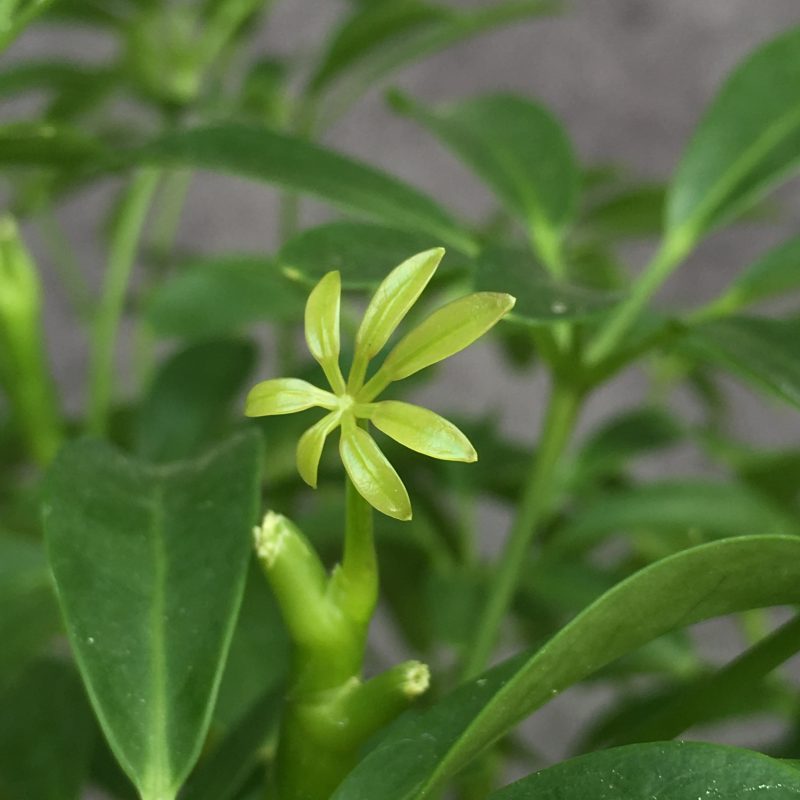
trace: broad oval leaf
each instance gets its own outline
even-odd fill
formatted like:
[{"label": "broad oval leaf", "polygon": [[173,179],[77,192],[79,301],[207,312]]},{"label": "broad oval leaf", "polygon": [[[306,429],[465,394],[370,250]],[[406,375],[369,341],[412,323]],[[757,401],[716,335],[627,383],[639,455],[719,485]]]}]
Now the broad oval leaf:
[{"label": "broad oval leaf", "polygon": [[410,501],[404,485],[394,469],[372,438],[366,431],[353,424],[343,428],[340,443],[340,454],[348,476],[358,492],[375,508],[388,516],[404,521],[411,519],[412,513]]},{"label": "broad oval leaf", "polygon": [[403,379],[466,348],[483,335],[505,316],[514,306],[515,298],[507,294],[492,292],[480,292],[465,296],[446,305],[436,311],[399,341],[387,357],[380,371],[395,380]]},{"label": "broad oval leaf", "polygon": [[651,797],[660,800],[687,800],[691,798],[718,798],[726,800],[796,800],[800,795],[800,770],[783,761],[744,749],[696,742],[666,742],[653,744],[638,744],[594,753],[566,761],[538,772],[490,795],[491,800],[560,800],[567,798],[582,798],[586,800],[644,800]]},{"label": "broad oval leaf", "polygon": [[800,290],[800,235],[769,251],[741,274],[734,281],[717,303],[724,309],[735,311],[749,304]]},{"label": "broad oval leaf", "polygon": [[800,320],[780,320],[755,317],[735,316],[698,325],[679,344],[682,350],[693,356],[713,363],[731,371],[762,390],[795,406],[800,407]]},{"label": "broad oval leaf", "polygon": [[80,680],[71,663],[43,660],[31,665],[12,686],[0,695],[0,797],[30,800],[80,800],[88,774],[96,728]]},{"label": "broad oval leaf", "polygon": [[332,270],[323,277],[309,295],[305,309],[305,337],[309,351],[314,358],[320,364],[334,391],[339,392],[344,388],[339,366],[340,342],[340,326],[341,280],[338,272]]},{"label": "broad oval leaf", "polygon": [[445,253],[441,247],[414,255],[406,260],[390,272],[376,290],[366,310],[356,336],[356,359],[360,356],[367,359],[373,358],[383,347],[429,283]]},{"label": "broad oval leaf", "polygon": [[331,409],[337,407],[338,402],[336,396],[313,385],[304,380],[292,378],[279,378],[264,381],[257,384],[250,391],[247,397],[245,415],[252,417],[286,414],[302,411],[314,407],[321,407]]},{"label": "broad oval leaf", "polygon": [[117,759],[138,788],[143,800],[172,800],[198,756],[205,737],[241,598],[251,549],[251,531],[258,511],[260,440],[252,431],[240,434],[198,460],[164,467],[148,467],[128,459],[103,443],[82,440],[67,446],[56,460],[48,480],[44,516],[49,557],[72,648],[96,714]]},{"label": "broad oval leaf", "polygon": [[580,175],[572,147],[560,124],[542,107],[524,98],[506,94],[488,95],[436,111],[427,110],[407,97],[395,94],[394,99],[396,107],[425,126],[441,139],[491,187],[510,211],[520,217],[531,229],[541,256],[548,265],[557,259],[561,240],[576,211]]},{"label": "broad oval leaf", "polygon": [[297,445],[296,462],[298,471],[302,479],[312,488],[316,488],[319,464],[327,437],[340,422],[340,413],[332,412],[324,417],[303,433]]},{"label": "broad oval leaf", "polygon": [[406,715],[395,723],[372,752],[359,765],[334,795],[334,800],[365,800],[379,796],[384,800],[418,800],[427,797],[497,739],[560,692],[617,659],[668,632],[714,617],[753,608],[800,603],[800,538],[779,536],[754,536],[726,540],[690,549],[665,559],[633,575],[602,596],[532,655],[523,653],[460,688],[422,714]]},{"label": "broad oval leaf", "polygon": [[794,171],[800,163],[800,28],[795,28],[761,47],[732,73],[707,111],[691,141],[674,178],[668,194],[666,213],[667,235],[684,241],[693,242],[711,228],[726,221],[756,200],[767,190]]},{"label": "broad oval leaf", "polygon": [[383,172],[318,145],[265,128],[231,123],[221,124],[168,134],[144,147],[123,156],[124,161],[135,163],[141,162],[213,170],[277,184],[296,191],[309,193],[331,202],[341,208],[399,228],[428,233],[445,243],[469,253],[474,252],[475,244],[471,235],[432,200],[417,190]]},{"label": "broad oval leaf", "polygon": [[179,266],[174,276],[159,284],[148,301],[146,311],[148,320],[158,335],[197,339],[240,331],[243,327],[259,321],[294,322],[302,319],[304,300],[303,292],[281,272],[273,259],[247,255],[220,255],[191,260]]},{"label": "broad oval leaf", "polygon": [[[337,221],[304,230],[288,241],[276,256],[287,276],[312,288],[331,268],[340,271],[343,289],[374,290],[392,269],[407,258],[408,254],[429,250],[439,245],[441,241],[428,234],[405,231],[398,228],[359,222]],[[437,271],[437,280],[467,273],[472,267],[471,260],[458,251],[451,251]]]},{"label": "broad oval leaf", "polygon": [[489,247],[480,254],[475,275],[475,288],[480,291],[490,289],[504,291],[514,296],[517,302],[508,316],[508,322],[529,326],[553,325],[565,321],[580,321],[598,316],[616,307],[624,296],[618,292],[591,288],[554,280],[542,267],[530,253],[525,250],[507,247]]},{"label": "broad oval leaf", "polygon": [[403,445],[415,451],[434,458],[451,461],[473,462],[479,457],[467,437],[457,427],[441,416],[425,408],[399,401],[383,401],[376,404],[369,415],[370,421],[381,431]]}]

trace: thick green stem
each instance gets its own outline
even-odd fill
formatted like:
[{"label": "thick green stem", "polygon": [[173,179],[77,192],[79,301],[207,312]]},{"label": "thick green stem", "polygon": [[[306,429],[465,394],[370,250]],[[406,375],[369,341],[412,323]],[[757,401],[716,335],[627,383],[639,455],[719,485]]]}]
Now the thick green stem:
[{"label": "thick green stem", "polygon": [[612,354],[637,320],[651,298],[684,259],[691,249],[693,241],[689,236],[676,234],[667,238],[651,262],[633,286],[630,294],[601,329],[587,351],[587,364],[596,365]]},{"label": "thick green stem", "polygon": [[108,266],[103,289],[93,328],[91,361],[90,366],[87,428],[91,432],[101,436],[106,430],[111,402],[117,338],[127,291],[141,234],[151,201],[159,180],[159,174],[155,169],[142,169],[135,175],[129,187],[113,231]]},{"label": "thick green stem", "polygon": [[503,620],[515,593],[525,561],[526,554],[544,518],[550,511],[558,480],[558,466],[572,433],[580,407],[583,392],[571,386],[560,384],[556,378],[539,443],[520,505],[491,586],[487,602],[477,623],[476,634],[467,655],[463,670],[463,678],[470,678],[481,672],[488,664]]}]

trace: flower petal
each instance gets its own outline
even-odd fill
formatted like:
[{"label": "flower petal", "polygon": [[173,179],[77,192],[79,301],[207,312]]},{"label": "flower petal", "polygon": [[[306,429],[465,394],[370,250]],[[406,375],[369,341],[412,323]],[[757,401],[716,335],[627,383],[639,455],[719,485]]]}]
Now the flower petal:
[{"label": "flower petal", "polygon": [[340,322],[341,280],[339,271],[333,271],[326,274],[313,289],[308,298],[305,310],[305,333],[308,349],[321,366],[332,388],[338,393],[343,392],[345,388],[338,361],[340,350]]},{"label": "flower petal", "polygon": [[367,308],[356,336],[356,355],[368,359],[374,357],[384,346],[396,328],[414,304],[433,276],[445,253],[444,248],[436,248],[418,254],[408,259],[390,272],[376,290]]},{"label": "flower petal", "polygon": [[401,444],[415,451],[434,458],[451,461],[472,462],[477,461],[477,453],[467,437],[452,423],[430,410],[404,402],[394,401],[383,401],[371,407],[369,418],[374,426]]},{"label": "flower petal", "polygon": [[401,520],[411,520],[412,512],[410,502],[406,489],[396,472],[370,435],[353,423],[343,426],[340,442],[340,454],[347,473],[357,491],[377,510],[391,517]]},{"label": "flower petal", "polygon": [[483,292],[469,295],[454,301],[437,310],[404,337],[391,351],[380,369],[359,394],[360,401],[367,402],[377,395],[389,382],[405,378],[466,348],[491,328],[511,310],[515,303],[515,298],[507,294]]},{"label": "flower petal", "polygon": [[298,471],[302,479],[313,488],[317,487],[318,468],[325,442],[328,436],[340,422],[340,413],[336,411],[325,416],[314,425],[305,431],[298,442],[296,454],[296,462]]},{"label": "flower petal", "polygon": [[262,381],[252,388],[247,396],[245,414],[250,417],[286,414],[302,411],[315,406],[331,409],[338,408],[338,401],[335,395],[300,379],[288,378],[281,378]]}]

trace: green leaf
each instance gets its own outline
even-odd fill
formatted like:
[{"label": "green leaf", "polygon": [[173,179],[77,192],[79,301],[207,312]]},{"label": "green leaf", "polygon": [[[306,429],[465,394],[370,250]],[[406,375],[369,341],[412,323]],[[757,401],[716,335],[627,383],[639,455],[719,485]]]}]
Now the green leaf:
[{"label": "green leaf", "polygon": [[303,292],[279,270],[273,260],[256,256],[243,256],[231,255],[195,259],[180,266],[176,275],[159,284],[148,302],[146,311],[148,321],[159,335],[187,338],[205,338],[238,331],[256,321],[293,322],[302,319],[304,300]]},{"label": "green leaf", "polygon": [[404,485],[394,469],[372,438],[367,432],[353,424],[342,429],[340,444],[340,454],[348,476],[359,493],[374,507],[382,513],[399,520],[410,520],[412,515],[410,500]]},{"label": "green leaf", "polygon": [[630,577],[596,601],[532,655],[524,653],[468,683],[425,712],[400,718],[335,793],[334,800],[364,800],[380,796],[384,800],[417,800],[433,792],[511,728],[562,691],[606,665],[667,632],[717,616],[759,607],[800,602],[800,538],[776,536],[755,536],[727,540],[687,550],[663,560]]},{"label": "green leaf", "polygon": [[800,235],[768,252],[737,277],[725,293],[714,305],[718,305],[726,311],[736,311],[749,304],[800,290]]},{"label": "green leaf", "polygon": [[615,307],[623,296],[619,293],[554,281],[529,252],[522,249],[506,247],[490,247],[483,251],[479,258],[474,287],[480,291],[486,290],[505,291],[518,300],[508,317],[510,322],[531,326],[538,326],[593,318]]},{"label": "green leaf", "polygon": [[444,418],[427,409],[404,402],[392,401],[383,401],[374,405],[369,415],[370,421],[381,431],[409,449],[437,459],[450,461],[473,462],[477,460],[478,456],[474,448],[465,435],[454,425]]},{"label": "green leaf", "polygon": [[452,302],[435,311],[426,319],[401,339],[389,353],[380,371],[394,380],[401,380],[466,348],[483,335],[505,316],[514,306],[515,298],[507,294],[492,292],[481,292],[468,295]]},{"label": "green leaf", "polygon": [[576,517],[559,531],[555,547],[566,550],[591,548],[613,533],[642,531],[698,533],[720,536],[738,536],[756,533],[796,533],[800,528],[799,522],[764,498],[740,484],[713,482],[706,480],[682,481],[668,480],[633,487],[602,495],[582,509]]},{"label": "green leaf", "polygon": [[407,97],[396,94],[394,98],[395,107],[417,120],[442,140],[488,184],[512,213],[516,214],[529,226],[544,263],[559,265],[561,240],[576,211],[580,175],[570,142],[559,124],[552,115],[539,105],[520,97],[502,94],[485,96],[436,111],[427,110]]},{"label": "green leaf", "polygon": [[54,4],[55,0],[25,0],[21,3],[15,4],[16,8],[10,20],[3,20],[4,24],[0,32],[0,52],[6,49],[36,18],[47,10],[50,6]]},{"label": "green leaf", "polygon": [[354,64],[386,45],[386,42],[407,36],[417,30],[453,18],[455,13],[446,8],[417,0],[394,0],[394,2],[381,2],[369,4],[350,15],[335,33],[320,63],[314,71],[309,81],[309,88],[315,92],[319,92]]},{"label": "green leaf", "polygon": [[663,226],[666,191],[662,184],[645,184],[625,189],[595,204],[583,215],[582,224],[595,236],[614,241],[655,237],[661,234]]},{"label": "green leaf", "polygon": [[5,688],[16,676],[30,659],[42,650],[46,644],[61,628],[60,617],[44,552],[37,542],[23,537],[0,533],[0,606],[4,611],[0,616],[0,689]]},{"label": "green leaf", "polygon": [[800,335],[800,320],[780,320],[752,317],[738,316],[705,323],[694,327],[686,338],[682,339],[679,346],[692,356],[715,364],[731,371],[760,389],[793,405],[800,407],[800,350],[797,345]]},{"label": "green leaf", "polygon": [[314,195],[343,209],[392,226],[435,236],[442,242],[471,254],[476,248],[472,236],[426,195],[383,172],[318,145],[261,127],[235,124],[219,124],[169,134],[128,155],[128,160],[217,171],[276,184],[289,189]]},{"label": "green leaf", "polygon": [[96,714],[115,754],[145,800],[172,800],[201,751],[241,599],[259,498],[259,439],[251,432],[237,436],[202,458],[165,467],[147,467],[127,459],[105,444],[82,440],[63,448],[49,475],[44,515],[49,557],[73,649]]},{"label": "green leaf", "polygon": [[258,767],[262,768],[263,752],[268,738],[277,726],[282,705],[282,693],[273,689],[265,693],[239,722],[214,749],[200,765],[191,777],[182,793],[182,800],[235,800],[247,780]]},{"label": "green leaf", "polygon": [[260,382],[250,390],[246,403],[246,415],[253,417],[294,413],[314,407],[322,407],[331,410],[337,407],[338,403],[336,396],[301,379],[289,378],[278,378]]},{"label": "green leaf", "polygon": [[691,798],[724,798],[728,800],[795,800],[800,794],[800,771],[782,761],[748,750],[694,742],[669,742],[665,743],[634,745],[591,754],[564,762],[536,773],[490,795],[492,800],[560,800],[564,798],[583,798],[594,800],[643,800],[656,797],[660,800],[687,800]]},{"label": "green leaf", "polygon": [[707,111],[691,141],[670,187],[666,212],[667,235],[691,243],[710,229],[726,221],[750,205],[776,184],[790,176],[800,163],[800,28],[794,28],[761,47],[732,73]]},{"label": "green leaf", "polygon": [[136,453],[150,462],[161,463],[192,457],[218,439],[230,422],[231,408],[255,367],[257,352],[253,343],[242,340],[217,340],[195,344],[172,355],[158,370],[137,412]]},{"label": "green leaf", "polygon": [[89,768],[94,732],[92,715],[79,679],[70,664],[54,661],[40,661],[29,667],[16,683],[0,696],[0,797],[30,800],[79,800]]},{"label": "green leaf", "polygon": [[310,294],[305,307],[305,337],[309,352],[321,366],[332,388],[338,393],[344,391],[344,382],[339,365],[340,345],[340,326],[341,280],[338,272],[332,271],[324,276]]},{"label": "green leaf", "polygon": [[429,283],[445,253],[442,247],[420,253],[407,259],[389,273],[376,290],[365,312],[356,335],[356,358],[371,359],[381,350]]},{"label": "green leaf", "polygon": [[312,488],[316,488],[318,469],[325,442],[328,436],[340,422],[341,416],[338,412],[332,412],[324,417],[303,433],[298,442],[296,456],[297,469],[302,479]]},{"label": "green leaf", "polygon": [[96,164],[104,163],[107,155],[105,150],[95,141],[70,129],[47,124],[24,122],[0,126],[0,165],[11,168],[20,167],[42,167],[67,169],[75,171]]},{"label": "green leaf", "polygon": [[[405,231],[396,228],[356,222],[343,221],[329,223],[305,230],[288,241],[279,252],[277,258],[287,275],[309,286],[314,286],[329,269],[339,270],[344,289],[374,290],[392,269],[407,258],[408,254],[430,250],[442,242],[431,235]],[[471,261],[457,251],[451,251],[438,269],[437,279],[467,272],[471,267]]]}]

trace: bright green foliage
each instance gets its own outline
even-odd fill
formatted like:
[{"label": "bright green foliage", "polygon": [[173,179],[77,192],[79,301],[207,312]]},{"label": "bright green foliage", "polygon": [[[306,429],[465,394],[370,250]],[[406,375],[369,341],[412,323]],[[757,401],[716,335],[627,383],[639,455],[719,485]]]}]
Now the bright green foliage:
[{"label": "bright green foliage", "polygon": [[378,394],[392,381],[400,380],[462,350],[488,331],[513,307],[514,299],[504,294],[478,293],[456,300],[434,312],[394,346],[377,372],[365,383],[369,361],[383,348],[435,273],[445,251],[440,248],[415,255],[391,271],[374,293],[357,333],[353,363],[346,385],[339,366],[341,283],[339,272],[329,272],[311,292],[306,306],[305,323],[307,347],[325,373],[334,393],[327,392],[299,379],[285,378],[262,381],[248,395],[246,412],[249,417],[291,413],[316,406],[332,412],[303,434],[297,448],[297,468],[304,481],[316,487],[318,466],[326,438],[337,426],[341,426],[340,454],[348,476],[361,495],[374,507],[386,515],[403,520],[411,519],[411,504],[402,481],[362,424],[372,418],[379,429],[411,449],[445,460],[474,461],[477,456],[468,441],[453,425],[432,413],[407,404],[373,402]]},{"label": "bright green foliage", "polygon": [[173,799],[202,747],[241,597],[250,550],[250,532],[257,511],[258,441],[253,435],[241,435],[196,461],[163,468],[148,468],[125,458],[105,445],[88,441],[72,444],[61,454],[50,477],[45,520],[49,555],[70,639],[93,706],[115,754],[146,800]]}]

